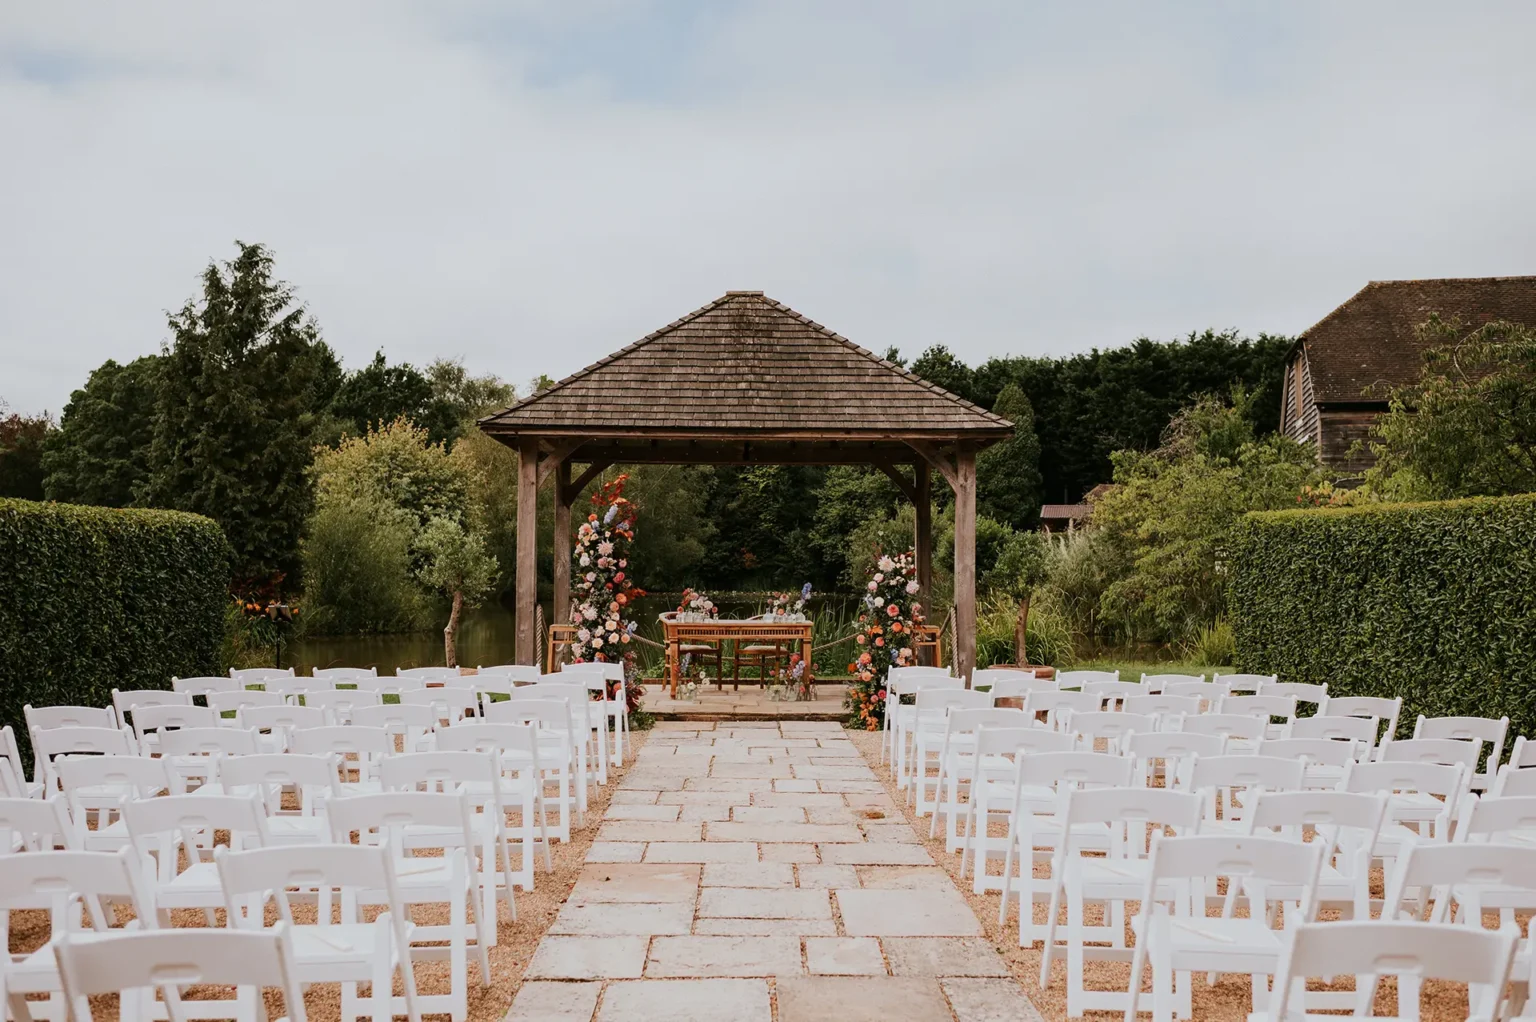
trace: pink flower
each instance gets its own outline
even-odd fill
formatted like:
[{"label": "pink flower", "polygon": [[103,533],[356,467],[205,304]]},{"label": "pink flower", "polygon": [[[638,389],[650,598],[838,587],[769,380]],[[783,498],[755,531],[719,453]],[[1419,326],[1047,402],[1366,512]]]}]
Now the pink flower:
[{"label": "pink flower", "polygon": [[887,606],[887,612],[890,617],[895,617],[899,616],[899,605],[892,603]]},{"label": "pink flower", "polygon": [[908,595],[915,595],[919,590],[919,586],[915,580],[907,583],[905,590]]}]

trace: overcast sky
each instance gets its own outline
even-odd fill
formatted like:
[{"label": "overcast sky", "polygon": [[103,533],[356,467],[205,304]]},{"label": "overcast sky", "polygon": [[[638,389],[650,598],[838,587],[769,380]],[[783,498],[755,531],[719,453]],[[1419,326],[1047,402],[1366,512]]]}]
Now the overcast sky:
[{"label": "overcast sky", "polygon": [[1213,327],[1291,333],[1304,329],[1373,278],[1536,274],[1536,3],[1026,3],[1014,2],[443,2],[59,2],[0,5],[0,396],[21,411],[58,410],[95,365],[155,351],[168,336],[165,315],[193,295],[203,266],[233,254],[233,239],[264,242],[349,367],[383,348],[392,361],[453,356],[522,384],[541,372],[560,378],[730,289],[760,289],[873,350],[895,344],[910,355],[940,341],[972,363],[998,353],[1065,353]]}]

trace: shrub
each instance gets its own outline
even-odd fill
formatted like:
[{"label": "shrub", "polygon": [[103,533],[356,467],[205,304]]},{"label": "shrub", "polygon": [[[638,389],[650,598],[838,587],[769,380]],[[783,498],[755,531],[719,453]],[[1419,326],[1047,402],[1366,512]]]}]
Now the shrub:
[{"label": "shrub", "polygon": [[1509,716],[1513,734],[1536,734],[1536,525],[1536,495],[1416,504],[1391,504],[1250,514],[1235,535],[1230,558],[1231,612],[1239,669],[1279,674],[1285,681],[1329,682],[1331,695],[1402,696],[1404,730],[1410,730],[1417,715]]},{"label": "shrub", "polygon": [[230,574],[231,550],[217,524],[202,516],[171,511],[115,509],[0,499],[0,666],[0,724],[12,723],[24,742],[22,705],[108,705],[112,688],[168,688],[171,677],[218,673]]},{"label": "shrub", "polygon": [[306,579],[305,628],[318,634],[335,634],[406,631],[431,625],[432,607],[412,576],[411,546],[415,522],[395,509],[370,500],[339,500],[323,503],[311,517],[303,551]]}]

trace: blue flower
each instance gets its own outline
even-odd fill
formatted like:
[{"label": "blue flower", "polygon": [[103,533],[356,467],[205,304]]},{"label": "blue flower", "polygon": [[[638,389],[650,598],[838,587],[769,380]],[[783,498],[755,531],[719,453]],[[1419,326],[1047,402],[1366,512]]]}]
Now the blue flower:
[{"label": "blue flower", "polygon": [[629,634],[633,635],[637,631],[638,623],[632,620],[628,623],[627,630]]},{"label": "blue flower", "polygon": [[612,522],[617,513],[618,509],[617,504],[611,504],[606,513],[605,514],[603,521],[605,525],[611,525]]},{"label": "blue flower", "polygon": [[801,593],[801,600],[808,600],[812,593],[812,584],[808,582],[804,584]]}]

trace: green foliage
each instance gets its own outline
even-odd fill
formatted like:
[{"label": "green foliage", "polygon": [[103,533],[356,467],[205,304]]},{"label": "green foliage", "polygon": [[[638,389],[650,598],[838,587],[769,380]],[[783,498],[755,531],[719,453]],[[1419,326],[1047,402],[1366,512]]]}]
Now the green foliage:
[{"label": "green foliage", "polygon": [[1091,647],[1101,628],[1101,600],[1110,585],[1130,569],[1129,557],[1107,535],[1094,530],[1080,530],[1068,535],[1052,537],[1049,543],[1047,587],[1075,640]]},{"label": "green foliage", "polygon": [[1329,683],[1331,695],[1401,696],[1404,702],[1401,724],[1407,732],[1418,715],[1510,716],[1512,734],[1536,734],[1536,529],[1536,495],[1430,503],[1387,504],[1249,515],[1235,532],[1231,550],[1231,614],[1240,669],[1276,673],[1288,681]]},{"label": "green foliage", "polygon": [[149,452],[154,436],[161,356],[152,354],[122,365],[110,359],[91,373],[84,387],[74,391],[61,416],[60,427],[48,443],[42,463],[47,474],[45,488],[49,500],[114,507],[130,506],[149,475]]},{"label": "green foliage", "polygon": [[671,465],[641,465],[625,470],[629,477],[625,492],[645,524],[644,541],[631,546],[628,557],[632,573],[653,591],[673,591],[689,587],[698,581],[699,569],[709,545],[715,538],[715,528],[706,515],[706,486],[713,472],[706,467]]},{"label": "green foliage", "polygon": [[1434,317],[1420,329],[1429,344],[1421,379],[1393,393],[1389,412],[1377,421],[1371,448],[1378,460],[1366,479],[1370,487],[1386,497],[1402,499],[1440,499],[1469,496],[1518,494],[1536,491],[1536,329],[1499,321],[1468,330],[1459,322],[1446,322]]},{"label": "green foliage", "polygon": [[190,301],[169,320],[175,339],[162,355],[148,480],[136,503],[202,513],[220,523],[233,548],[236,577],[262,581],[298,574],[300,537],[313,500],[306,471],[317,429],[340,381],[340,366],[288,285],[274,278],[271,255],[260,245],[239,243],[236,259],[206,268],[201,302]]},{"label": "green foliage", "polygon": [[862,564],[856,568],[850,563],[850,535],[866,522],[894,517],[899,507],[906,506],[904,498],[890,478],[878,469],[865,466],[835,466],[828,469],[824,480],[814,497],[814,516],[809,533],[809,541],[823,567],[824,584],[855,587],[869,574]]},{"label": "green foliage", "polygon": [[949,351],[945,345],[933,345],[923,352],[913,363],[910,371],[924,380],[937,385],[954,394],[967,400],[974,400],[974,371]]},{"label": "green foliage", "polygon": [[[408,363],[389,366],[382,350],[378,350],[370,364],[348,374],[336,393],[331,406],[331,413],[351,423],[359,435],[403,418],[426,427],[433,391],[428,378]],[[433,440],[443,440],[443,436],[434,436]]]},{"label": "green foliage", "polygon": [[1313,450],[1277,434],[1256,441],[1244,405],[1253,398],[1239,392],[1234,406],[1206,397],[1181,414],[1168,427],[1162,447],[1149,455],[1125,450],[1114,455],[1116,487],[1096,502],[1092,527],[1124,554],[1129,568],[1111,582],[1101,597],[1100,613],[1128,637],[1166,641],[1193,636],[1225,610],[1224,557],[1232,532],[1246,511],[1294,507],[1305,486],[1322,480]]},{"label": "green foliage", "polygon": [[[50,416],[45,413],[37,416],[23,416],[15,412],[0,419],[0,497],[12,497],[41,501],[44,497],[44,472],[43,461],[45,444],[55,430]],[[5,410],[4,402],[0,402],[0,414]]]},{"label": "green foliage", "polygon": [[317,450],[312,467],[318,504],[339,500],[371,502],[405,511],[421,529],[433,518],[444,517],[463,523],[474,485],[473,466],[464,458],[451,456],[444,444],[431,442],[427,430],[401,418],[362,436],[345,438],[336,448]]},{"label": "green foliage", "polygon": [[497,570],[496,560],[486,553],[483,541],[479,535],[465,529],[461,523],[451,518],[437,517],[428,522],[416,538],[415,547],[424,562],[416,574],[424,585],[447,596],[459,598],[469,609],[478,606],[491,589]]},{"label": "green foliage", "polygon": [[1045,538],[1036,531],[1011,532],[997,556],[991,570],[982,575],[982,588],[1016,602],[1029,599],[1035,590],[1046,582],[1050,573],[1049,549]]},{"label": "green foliage", "polygon": [[[1071,625],[1058,602],[1047,593],[1032,601],[1026,635],[1026,645],[1029,662],[1065,669],[1073,666],[1076,653]],[[977,634],[977,664],[983,666],[1016,664],[1017,659],[1015,646],[1018,603],[1006,594],[994,593],[983,599],[979,606]]]},{"label": "green foliage", "polygon": [[1235,643],[1233,630],[1230,621],[1224,616],[1204,626],[1185,648],[1186,657],[1190,663],[1203,667],[1219,667],[1233,663],[1235,656]]},{"label": "green foliage", "polygon": [[719,465],[710,475],[703,513],[715,527],[701,566],[702,584],[709,589],[770,589],[783,587],[787,580],[810,580],[817,589],[830,588],[833,582],[812,546],[812,534],[815,523],[815,496],[828,470],[818,466],[765,465],[740,468]]},{"label": "green foliage", "polygon": [[1034,414],[1028,399],[1017,385],[1009,382],[994,403],[992,411],[1015,423],[1014,437],[981,451],[977,459],[978,512],[1017,529],[1032,527],[1037,521],[1041,503],[1040,444],[1034,429]]},{"label": "green foliage", "polygon": [[107,705],[112,688],[168,688],[171,677],[218,674],[228,594],[230,550],[217,524],[203,517],[168,511],[110,509],[0,499],[0,638],[0,720],[20,723],[23,704]]},{"label": "green foliage", "polygon": [[1258,435],[1277,430],[1283,370],[1291,339],[1262,334],[1254,340],[1233,333],[1205,331],[1179,341],[1157,342],[1144,338],[1126,346],[1059,358],[1023,357],[993,358],[975,369],[970,399],[990,408],[1010,382],[1016,384],[1030,400],[1039,443],[1043,498],[1051,502],[1069,502],[1112,476],[1111,453],[1122,449],[1149,450],[1156,447],[1169,420],[1203,393],[1225,393],[1240,384],[1255,395],[1245,412]]}]

